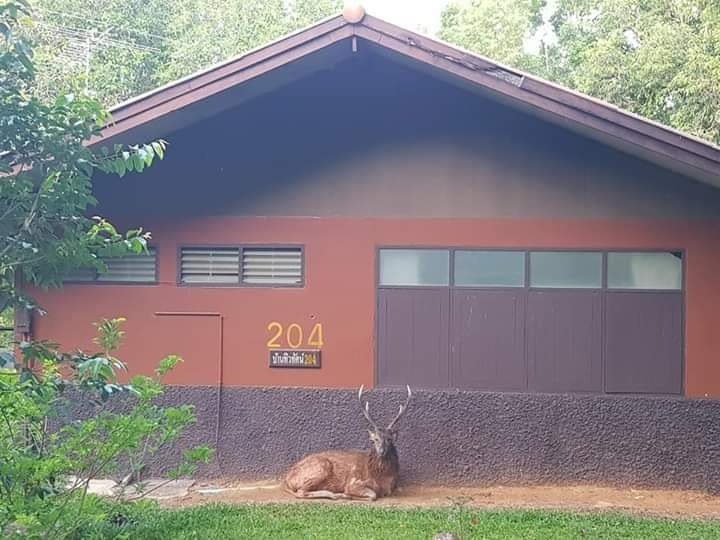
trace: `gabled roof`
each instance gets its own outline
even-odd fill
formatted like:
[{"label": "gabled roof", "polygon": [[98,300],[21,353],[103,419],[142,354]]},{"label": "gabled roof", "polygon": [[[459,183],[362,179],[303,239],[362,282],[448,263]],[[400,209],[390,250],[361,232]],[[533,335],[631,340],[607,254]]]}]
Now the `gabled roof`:
[{"label": "gabled roof", "polygon": [[156,137],[206,118],[317,70],[329,67],[366,47],[431,75],[503,103],[700,181],[720,187],[720,147],[620,109],[614,106],[436,40],[412,32],[365,14],[362,10],[353,12],[335,16],[232,59],[136,97],[111,109],[113,121],[93,143],[122,141],[133,137]]}]

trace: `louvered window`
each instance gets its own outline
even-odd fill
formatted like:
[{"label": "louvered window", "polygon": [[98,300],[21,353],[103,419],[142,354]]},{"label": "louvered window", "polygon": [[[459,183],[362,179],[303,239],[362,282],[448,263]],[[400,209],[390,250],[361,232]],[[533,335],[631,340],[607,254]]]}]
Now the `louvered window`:
[{"label": "louvered window", "polygon": [[147,253],[126,255],[118,257],[103,258],[107,271],[99,272],[94,269],[79,269],[65,278],[65,282],[94,282],[117,283],[154,283],[156,279],[156,273],[157,261],[155,249],[150,247]]},{"label": "louvered window", "polygon": [[303,277],[303,260],[301,248],[243,248],[242,253],[242,282],[251,285],[301,285]]},{"label": "louvered window", "polygon": [[97,274],[96,270],[93,268],[83,268],[75,270],[64,278],[64,282],[92,282],[96,280]]},{"label": "louvered window", "polygon": [[240,248],[222,248],[212,247],[192,248],[182,248],[181,253],[181,283],[191,283],[239,284],[239,258]]},{"label": "louvered window", "polygon": [[180,272],[180,283],[185,284],[205,284],[251,286],[298,286],[303,284],[303,250],[299,247],[238,246],[240,247],[187,247],[181,249]]},{"label": "louvered window", "polygon": [[156,254],[154,249],[150,248],[146,254],[136,254],[104,259],[108,271],[97,274],[97,282],[127,282],[150,283],[156,281]]}]

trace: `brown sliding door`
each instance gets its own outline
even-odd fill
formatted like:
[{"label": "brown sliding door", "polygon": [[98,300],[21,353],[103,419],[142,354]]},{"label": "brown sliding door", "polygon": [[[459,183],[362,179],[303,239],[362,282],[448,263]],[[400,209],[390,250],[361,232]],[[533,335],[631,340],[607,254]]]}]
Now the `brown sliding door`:
[{"label": "brown sliding door", "polygon": [[608,270],[605,315],[605,339],[604,346],[606,391],[616,393],[639,393],[682,394],[682,367],[683,329],[682,259],[679,253],[664,253],[620,252],[608,254]]},{"label": "brown sliding door", "polygon": [[449,250],[419,250],[382,250],[378,307],[378,382],[388,386],[409,384],[421,387],[449,387],[449,367],[447,362],[449,322]]}]

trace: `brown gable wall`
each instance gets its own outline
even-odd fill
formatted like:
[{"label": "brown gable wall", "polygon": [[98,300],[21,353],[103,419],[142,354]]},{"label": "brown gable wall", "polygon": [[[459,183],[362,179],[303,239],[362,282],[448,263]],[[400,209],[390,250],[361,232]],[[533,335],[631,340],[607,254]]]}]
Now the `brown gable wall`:
[{"label": "brown gable wall", "polygon": [[114,201],[109,213],[121,215],[134,207],[134,214],[280,216],[582,218],[710,218],[720,216],[720,191],[604,146],[378,58],[371,58],[359,66],[352,61],[332,71],[315,75],[236,110],[167,137],[171,144],[168,161],[141,176],[125,179],[118,193],[106,182],[98,182],[100,200]]}]

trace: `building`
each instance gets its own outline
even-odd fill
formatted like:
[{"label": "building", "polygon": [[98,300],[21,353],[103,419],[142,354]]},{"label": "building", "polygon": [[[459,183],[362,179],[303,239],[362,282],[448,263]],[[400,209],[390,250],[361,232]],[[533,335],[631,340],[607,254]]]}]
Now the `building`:
[{"label": "building", "polygon": [[34,320],[34,337],[54,339],[67,347],[90,346],[94,320],[125,315],[128,339],[120,354],[134,372],[149,372],[163,356],[174,352],[186,360],[169,381],[175,384],[168,399],[195,402],[200,422],[190,438],[216,444],[223,474],[258,476],[276,473],[300,455],[323,447],[365,444],[361,419],[351,388],[379,387],[378,414],[394,407],[395,388],[408,384],[417,390],[402,431],[401,454],[407,477],[429,481],[577,482],[584,481],[712,489],[720,485],[720,361],[720,250],[720,148],[594,100],[357,12],[334,17],[240,57],[119,105],[99,144],[168,139],[168,158],[141,175],[95,181],[101,213],[123,227],[141,226],[153,232],[150,255],[111,260],[107,274],[80,273],[63,288],[37,295],[48,315]]}]

